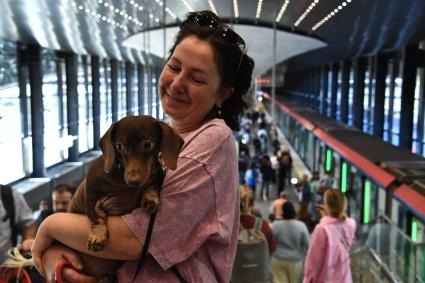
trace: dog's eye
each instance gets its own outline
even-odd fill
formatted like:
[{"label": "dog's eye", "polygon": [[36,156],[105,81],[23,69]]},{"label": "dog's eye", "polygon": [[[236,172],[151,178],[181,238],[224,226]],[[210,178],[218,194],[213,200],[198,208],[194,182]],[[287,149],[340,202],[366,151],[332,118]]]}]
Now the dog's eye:
[{"label": "dog's eye", "polygon": [[143,146],[145,150],[149,150],[153,147],[153,143],[150,141],[144,141]]}]

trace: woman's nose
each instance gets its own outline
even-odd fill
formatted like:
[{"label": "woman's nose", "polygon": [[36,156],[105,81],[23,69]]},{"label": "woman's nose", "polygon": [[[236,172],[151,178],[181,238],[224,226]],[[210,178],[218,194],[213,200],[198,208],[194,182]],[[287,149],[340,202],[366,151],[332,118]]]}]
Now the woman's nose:
[{"label": "woman's nose", "polygon": [[181,92],[183,91],[185,86],[184,77],[180,74],[174,77],[170,85],[171,90],[177,92]]}]

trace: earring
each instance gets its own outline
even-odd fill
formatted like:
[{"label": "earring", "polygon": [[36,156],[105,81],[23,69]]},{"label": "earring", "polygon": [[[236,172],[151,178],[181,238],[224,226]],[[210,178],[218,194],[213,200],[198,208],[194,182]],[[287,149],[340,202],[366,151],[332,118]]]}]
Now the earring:
[{"label": "earring", "polygon": [[217,109],[218,117],[221,117],[222,113],[222,111],[221,106],[217,106]]}]

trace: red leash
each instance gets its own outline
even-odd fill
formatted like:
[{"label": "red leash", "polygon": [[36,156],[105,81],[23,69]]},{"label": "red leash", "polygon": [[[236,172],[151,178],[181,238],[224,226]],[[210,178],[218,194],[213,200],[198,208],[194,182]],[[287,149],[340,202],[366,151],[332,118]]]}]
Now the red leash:
[{"label": "red leash", "polygon": [[55,279],[57,283],[64,283],[63,279],[62,278],[62,269],[66,267],[70,267],[73,268],[73,266],[68,260],[64,259],[59,262],[60,263],[56,266],[55,273]]}]

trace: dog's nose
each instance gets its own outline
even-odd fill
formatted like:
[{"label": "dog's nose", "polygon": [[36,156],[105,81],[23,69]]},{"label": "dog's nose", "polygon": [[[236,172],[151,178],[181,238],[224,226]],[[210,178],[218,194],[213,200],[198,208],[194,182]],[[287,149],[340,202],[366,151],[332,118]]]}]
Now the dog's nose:
[{"label": "dog's nose", "polygon": [[131,187],[135,187],[139,186],[142,182],[141,171],[136,169],[132,169],[127,172],[127,185]]},{"label": "dog's nose", "polygon": [[138,181],[128,181],[128,186],[131,187],[138,187],[140,184],[140,182]]}]

